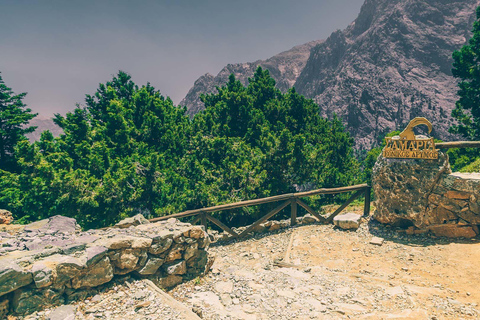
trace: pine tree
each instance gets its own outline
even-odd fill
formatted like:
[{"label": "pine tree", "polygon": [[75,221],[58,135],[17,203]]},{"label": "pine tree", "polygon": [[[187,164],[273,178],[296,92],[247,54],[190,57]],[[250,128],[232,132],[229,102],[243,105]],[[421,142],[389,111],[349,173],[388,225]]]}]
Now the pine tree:
[{"label": "pine tree", "polygon": [[453,76],[460,79],[458,92],[459,98],[451,115],[459,122],[450,128],[450,132],[460,134],[464,137],[470,140],[480,140],[480,6],[476,11],[477,20],[474,23],[472,31],[473,35],[469,42],[459,50],[453,53],[453,57],[454,61],[452,70]]},{"label": "pine tree", "polygon": [[21,101],[26,95],[26,93],[14,94],[11,88],[7,87],[0,74],[0,169],[11,171],[16,169],[16,166],[14,156],[14,148],[19,141],[26,139],[25,134],[33,132],[37,127],[27,126],[30,120],[34,118],[37,114],[32,114],[30,109]]}]

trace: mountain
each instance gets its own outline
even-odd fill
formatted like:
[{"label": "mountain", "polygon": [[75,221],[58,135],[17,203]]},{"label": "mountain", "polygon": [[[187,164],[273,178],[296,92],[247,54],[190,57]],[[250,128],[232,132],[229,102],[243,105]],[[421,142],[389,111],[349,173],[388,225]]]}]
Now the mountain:
[{"label": "mountain", "polygon": [[[480,4],[478,0],[365,0],[357,19],[345,29],[333,32],[329,37],[311,48],[306,63],[297,63],[303,68],[293,84],[299,93],[315,100],[319,105],[321,114],[327,117],[337,114],[355,139],[356,150],[367,150],[378,144],[382,135],[396,129],[403,129],[410,120],[417,116],[424,116],[434,124],[433,136],[446,141],[456,139],[447,131],[453,120],[450,115],[457,97],[456,81],[451,75],[452,52],[466,43],[475,18],[475,8]],[[191,97],[205,88],[211,88],[225,83],[230,70],[243,79],[250,77],[256,65],[262,65],[260,61],[248,64],[239,64],[226,66],[216,77],[206,75],[199,79],[182,102],[192,115],[202,108],[201,102]],[[283,78],[272,73],[275,79],[281,79],[278,87],[284,89]],[[241,65],[249,65],[241,70]],[[269,61],[277,56],[264,60]]]},{"label": "mountain", "polygon": [[189,91],[186,96],[179,104],[187,107],[188,114],[193,115],[204,109],[204,106],[200,99],[200,94],[205,93],[211,93],[215,91],[216,86],[220,86],[226,83],[230,74],[234,74],[237,80],[240,80],[244,85],[248,83],[248,78],[253,76],[255,69],[259,66],[268,69],[271,75],[276,81],[276,86],[283,92],[285,92],[294,85],[297,78],[300,74],[304,67],[310,54],[310,50],[316,45],[324,41],[319,40],[296,46],[291,49],[276,55],[266,60],[259,60],[254,62],[246,63],[229,64],[225,67],[215,76],[208,73],[196,80],[193,87]]},{"label": "mountain", "polygon": [[46,130],[48,130],[56,137],[63,133],[63,131],[60,127],[55,124],[51,118],[46,118],[38,116],[34,118],[29,122],[29,126],[36,126],[37,128],[33,133],[27,134],[27,138],[32,142],[41,140],[40,139],[41,133]]}]

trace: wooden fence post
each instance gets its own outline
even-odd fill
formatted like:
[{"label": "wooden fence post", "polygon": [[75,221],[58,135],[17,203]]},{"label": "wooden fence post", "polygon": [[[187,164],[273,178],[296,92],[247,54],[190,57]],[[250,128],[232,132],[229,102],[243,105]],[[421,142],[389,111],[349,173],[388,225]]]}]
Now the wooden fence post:
[{"label": "wooden fence post", "polygon": [[201,219],[201,223],[204,227],[206,232],[207,230],[207,220],[206,213],[202,212],[200,215]]},{"label": "wooden fence post", "polygon": [[296,224],[297,214],[297,203],[295,198],[294,197],[291,201],[291,226],[297,225]]},{"label": "wooden fence post", "polygon": [[362,214],[366,217],[370,215],[370,201],[371,187],[369,187],[365,189],[365,197],[364,210],[364,214]]}]

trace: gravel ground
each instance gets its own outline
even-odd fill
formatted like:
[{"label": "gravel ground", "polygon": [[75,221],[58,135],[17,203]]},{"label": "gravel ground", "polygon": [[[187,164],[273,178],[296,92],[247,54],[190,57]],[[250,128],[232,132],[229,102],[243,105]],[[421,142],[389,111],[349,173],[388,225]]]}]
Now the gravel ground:
[{"label": "gravel ground", "polygon": [[[373,222],[365,223],[357,231],[345,231],[330,225],[300,226],[258,235],[248,239],[213,244],[209,249],[216,257],[211,272],[204,276],[178,286],[168,293],[203,319],[433,319],[480,319],[478,308],[480,301],[480,242],[476,239],[455,241],[423,235],[409,235]],[[165,303],[161,295],[142,281],[129,278],[105,287],[100,293],[83,301],[30,315],[28,319],[187,319],[178,309]]]}]

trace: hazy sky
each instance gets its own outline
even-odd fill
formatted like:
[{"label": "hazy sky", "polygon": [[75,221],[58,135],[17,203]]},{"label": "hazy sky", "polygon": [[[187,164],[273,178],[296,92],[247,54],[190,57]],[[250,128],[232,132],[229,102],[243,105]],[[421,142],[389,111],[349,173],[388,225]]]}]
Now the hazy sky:
[{"label": "hazy sky", "polygon": [[148,81],[164,95],[170,96],[176,104],[184,97],[198,77],[208,72],[215,75],[228,63],[247,62],[267,58],[299,44],[328,37],[332,31],[344,28],[355,19],[364,0],[244,0],[240,1],[218,0],[127,1],[61,0],[28,1],[18,0],[0,0],[0,70],[3,81],[17,93],[28,92],[25,101],[31,109],[43,116],[50,116],[54,113],[64,113],[74,108],[76,103],[83,103],[85,94],[93,94],[100,83],[108,81],[120,70],[127,71],[138,85],[144,84]]}]

